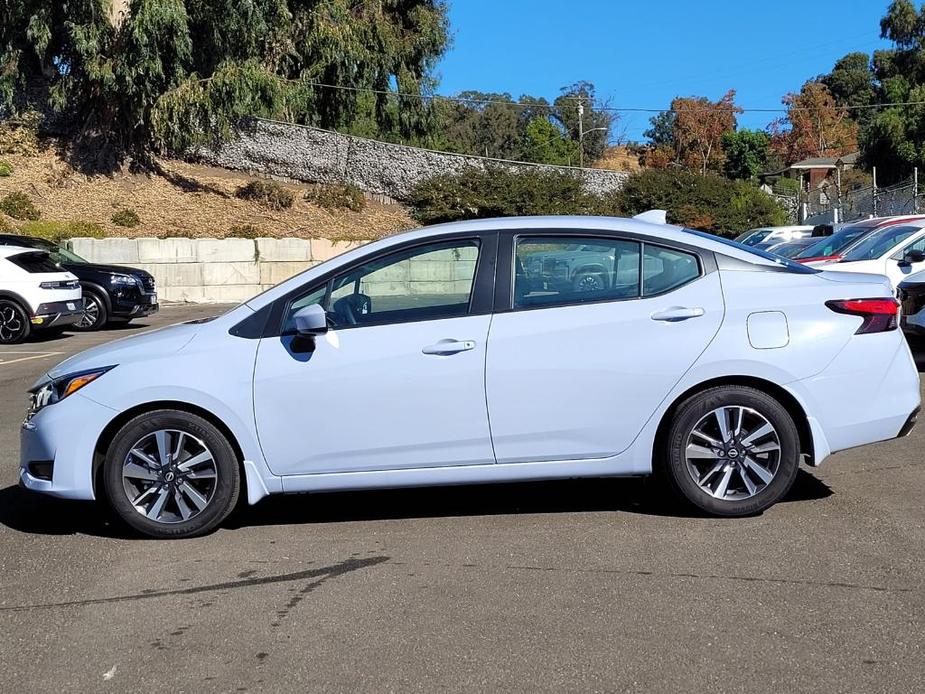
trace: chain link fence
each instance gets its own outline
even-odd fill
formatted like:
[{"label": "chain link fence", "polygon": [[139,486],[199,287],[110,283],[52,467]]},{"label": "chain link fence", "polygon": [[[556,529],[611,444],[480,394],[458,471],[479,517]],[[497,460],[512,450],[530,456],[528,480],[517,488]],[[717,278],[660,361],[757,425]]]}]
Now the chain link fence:
[{"label": "chain link fence", "polygon": [[918,214],[925,209],[922,198],[923,194],[916,172],[912,177],[905,181],[886,187],[878,187],[874,184],[849,188],[843,186],[840,190],[836,181],[826,180],[821,186],[810,191],[802,191],[792,198],[797,210],[796,221],[808,224],[839,222],[846,222],[878,216],[889,216]]}]

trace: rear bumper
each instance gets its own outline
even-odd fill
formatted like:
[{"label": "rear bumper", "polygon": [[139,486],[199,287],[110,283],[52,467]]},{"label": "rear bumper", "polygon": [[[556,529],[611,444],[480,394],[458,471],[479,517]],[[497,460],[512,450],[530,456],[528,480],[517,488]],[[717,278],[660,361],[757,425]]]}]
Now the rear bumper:
[{"label": "rear bumper", "polygon": [[803,404],[810,417],[816,453],[814,463],[818,465],[830,453],[868,444],[892,439],[908,434],[915,422],[920,404],[920,382],[917,368],[905,340],[896,330],[888,333],[855,336],[824,371],[811,378],[791,383],[787,387]]},{"label": "rear bumper", "polygon": [[78,323],[83,314],[84,302],[81,298],[76,300],[55,302],[41,304],[31,318],[31,322],[34,329],[40,329],[65,326]]}]

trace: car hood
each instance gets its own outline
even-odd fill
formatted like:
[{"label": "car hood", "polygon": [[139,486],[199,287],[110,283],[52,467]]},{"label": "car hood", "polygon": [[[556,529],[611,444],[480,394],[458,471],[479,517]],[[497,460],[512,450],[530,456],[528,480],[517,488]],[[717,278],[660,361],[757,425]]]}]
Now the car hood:
[{"label": "car hood", "polygon": [[60,363],[48,371],[47,376],[54,379],[68,374],[106,366],[110,366],[142,360],[152,357],[161,357],[178,352],[186,346],[203,327],[203,323],[183,323],[124,338],[92,348],[71,357]]},{"label": "car hood", "polygon": [[91,263],[62,263],[62,267],[66,268],[69,271],[78,273],[82,270],[87,271],[105,273],[114,273],[131,275],[140,274],[148,275],[149,273],[141,269],[125,266],[105,264]]}]

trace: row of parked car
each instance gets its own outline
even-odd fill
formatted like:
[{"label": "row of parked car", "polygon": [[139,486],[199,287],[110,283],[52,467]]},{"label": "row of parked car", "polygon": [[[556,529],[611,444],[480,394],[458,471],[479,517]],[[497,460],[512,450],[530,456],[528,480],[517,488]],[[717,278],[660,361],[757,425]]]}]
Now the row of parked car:
[{"label": "row of parked car", "polygon": [[97,330],[114,323],[126,323],[134,319],[152,314],[159,309],[154,277],[137,268],[91,263],[68,250],[44,239],[14,235],[0,235],[0,344],[16,344],[25,340],[35,331],[48,335],[70,330],[86,331]]},{"label": "row of parked car", "polygon": [[841,226],[835,230],[830,226],[817,227],[799,226],[755,229],[742,235],[737,240],[742,243],[770,253],[784,256],[803,264],[831,271],[882,274],[889,278],[902,305],[901,325],[907,334],[925,337],[925,237],[925,215],[872,218]]}]

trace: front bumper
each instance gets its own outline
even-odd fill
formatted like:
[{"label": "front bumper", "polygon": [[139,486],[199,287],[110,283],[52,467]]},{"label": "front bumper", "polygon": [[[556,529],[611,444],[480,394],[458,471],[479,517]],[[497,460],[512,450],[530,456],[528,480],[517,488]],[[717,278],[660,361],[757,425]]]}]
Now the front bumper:
[{"label": "front bumper", "polygon": [[159,308],[158,298],[156,292],[143,292],[136,288],[115,291],[111,296],[111,315],[120,318],[135,318],[147,316],[157,312]]},{"label": "front bumper", "polygon": [[[95,447],[105,427],[117,415],[115,411],[77,393],[67,398],[40,410],[30,420],[23,422],[20,433],[20,463],[19,482],[21,486],[34,491],[68,499],[91,500],[95,498],[93,474],[93,463]],[[44,473],[50,467],[52,479],[43,479]]]}]

